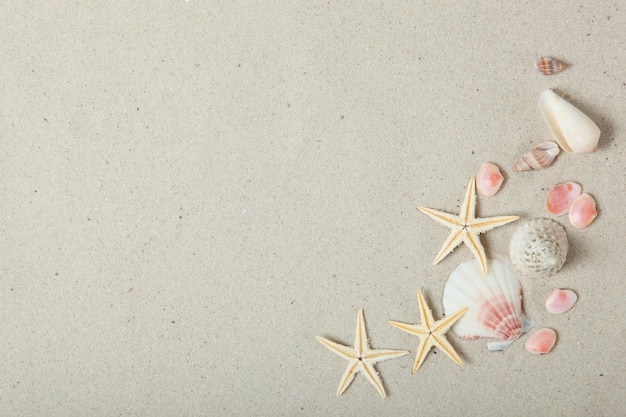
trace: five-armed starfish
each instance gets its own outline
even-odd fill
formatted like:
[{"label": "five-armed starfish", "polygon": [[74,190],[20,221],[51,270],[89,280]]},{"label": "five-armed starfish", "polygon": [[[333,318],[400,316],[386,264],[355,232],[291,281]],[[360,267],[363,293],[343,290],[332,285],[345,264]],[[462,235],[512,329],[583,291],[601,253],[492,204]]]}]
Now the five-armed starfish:
[{"label": "five-armed starfish", "polygon": [[441,249],[433,262],[433,266],[437,264],[456,248],[462,242],[466,244],[474,255],[479,260],[484,276],[488,272],[485,252],[479,238],[480,234],[495,228],[519,219],[519,216],[503,216],[484,218],[475,218],[476,197],[475,188],[475,178],[471,176],[464,200],[461,207],[461,211],[459,215],[455,215],[419,206],[417,208],[424,213],[436,221],[452,229],[452,232],[444,243]]},{"label": "five-armed starfish", "polygon": [[382,382],[374,366],[378,362],[403,356],[410,352],[406,350],[392,350],[372,349],[370,348],[364,321],[363,310],[359,309],[355,342],[353,347],[345,346],[328,340],[318,336],[316,338],[329,349],[338,355],[348,360],[349,364],[344,373],[337,392],[338,396],[342,394],[348,387],[358,372],[363,372],[372,385],[374,385],[383,398],[386,396]]},{"label": "five-armed starfish", "polygon": [[463,367],[463,363],[452,346],[447,340],[445,335],[448,330],[468,309],[467,307],[460,310],[450,317],[435,321],[430,310],[420,290],[418,288],[418,302],[422,323],[418,324],[408,324],[392,321],[388,322],[393,326],[406,332],[417,336],[420,340],[412,373],[416,373],[423,362],[427,354],[433,346],[442,350],[459,365]]}]

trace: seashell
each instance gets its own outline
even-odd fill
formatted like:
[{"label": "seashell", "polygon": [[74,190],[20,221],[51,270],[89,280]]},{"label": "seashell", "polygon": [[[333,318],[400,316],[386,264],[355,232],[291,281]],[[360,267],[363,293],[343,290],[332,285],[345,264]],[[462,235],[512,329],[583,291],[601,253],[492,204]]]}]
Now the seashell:
[{"label": "seashell", "polygon": [[512,169],[515,172],[534,170],[541,170],[551,165],[556,157],[560,153],[560,149],[557,143],[551,141],[547,141],[537,146],[517,160]]},{"label": "seashell", "polygon": [[556,215],[562,215],[568,213],[568,212],[573,201],[581,194],[582,190],[581,186],[579,184],[572,182],[565,182],[555,185],[548,194],[547,201],[547,208],[550,213]]},{"label": "seashell", "polygon": [[539,218],[525,223],[516,230],[511,239],[510,246],[510,254],[512,262],[518,271],[524,275],[533,278],[544,278],[554,274],[560,270],[565,262],[569,245],[565,229],[557,222],[549,219]]},{"label": "seashell", "polygon": [[543,74],[548,75],[554,74],[559,72],[566,68],[565,64],[553,58],[549,57],[541,57],[535,61],[535,68]]},{"label": "seashell", "polygon": [[590,225],[597,216],[596,204],[594,199],[588,193],[583,193],[573,201],[569,209],[569,220],[572,225],[577,228],[584,228]]},{"label": "seashell", "polygon": [[534,325],[533,321],[526,318],[522,310],[522,292],[519,280],[514,272],[507,263],[497,260],[488,260],[488,275],[484,276],[480,264],[476,259],[461,264],[452,272],[444,287],[443,303],[446,315],[452,314],[464,307],[468,307],[468,311],[451,327],[457,334],[466,339],[485,338],[496,339],[487,344],[489,350],[504,350],[522,334]]},{"label": "seashell", "polygon": [[577,301],[577,295],[574,291],[567,289],[557,289],[547,298],[546,303],[546,309],[549,313],[554,314],[561,314],[566,312],[570,310],[574,305]]},{"label": "seashell", "polygon": [[530,336],[525,345],[526,350],[533,354],[545,354],[550,352],[554,346],[556,342],[556,334],[554,330],[547,328],[543,328],[538,330]]},{"label": "seashell", "polygon": [[556,94],[552,90],[547,89],[539,96],[539,104],[541,111],[557,142],[567,153],[588,153],[595,152],[597,147],[600,135],[600,130],[596,124],[586,115],[574,106]]},{"label": "seashell", "polygon": [[481,165],[476,176],[476,187],[478,191],[482,196],[489,197],[498,192],[502,184],[504,178],[498,166],[492,163],[486,162]]}]

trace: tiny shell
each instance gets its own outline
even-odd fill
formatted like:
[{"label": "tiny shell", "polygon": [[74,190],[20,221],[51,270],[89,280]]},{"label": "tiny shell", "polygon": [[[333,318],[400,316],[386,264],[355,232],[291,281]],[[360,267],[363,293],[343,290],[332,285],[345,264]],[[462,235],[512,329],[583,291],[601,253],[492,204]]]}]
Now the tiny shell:
[{"label": "tiny shell", "polygon": [[582,189],[579,184],[572,182],[564,182],[556,185],[552,188],[548,194],[547,201],[547,208],[550,213],[556,215],[562,215],[568,213],[571,205],[574,200],[581,195]]},{"label": "tiny shell", "polygon": [[547,328],[541,328],[531,335],[527,341],[525,345],[526,350],[533,354],[545,354],[550,352],[554,346],[556,342],[556,334],[554,330]]},{"label": "tiny shell", "polygon": [[547,298],[546,303],[546,309],[549,313],[554,314],[561,314],[566,312],[570,310],[574,305],[577,301],[577,295],[574,291],[567,289],[557,289]]},{"label": "tiny shell", "polygon": [[492,163],[486,162],[481,165],[476,176],[476,186],[478,191],[482,196],[489,197],[498,192],[502,184],[504,178],[498,166]]},{"label": "tiny shell", "polygon": [[569,246],[568,239],[564,228],[558,222],[548,219],[540,218],[524,223],[514,232],[510,244],[510,257],[516,269],[525,276],[533,278],[544,278],[554,274],[560,270],[565,262]]},{"label": "tiny shell", "polygon": [[535,61],[535,68],[543,74],[548,75],[554,74],[559,72],[566,68],[565,64],[553,58],[549,57],[541,57]]},{"label": "tiny shell", "polygon": [[590,153],[596,151],[597,146],[601,132],[597,125],[586,115],[577,108],[556,94],[552,90],[548,89],[539,96],[539,105],[544,118],[552,132],[555,139],[562,148],[569,153]]},{"label": "tiny shell", "polygon": [[589,194],[583,193],[573,201],[569,209],[569,219],[571,224],[575,227],[580,229],[589,226],[597,216],[596,204],[594,199]]},{"label": "tiny shell", "polygon": [[557,143],[551,141],[547,141],[537,146],[517,160],[512,169],[515,172],[534,170],[541,170],[551,165],[556,157],[560,153],[560,149]]}]

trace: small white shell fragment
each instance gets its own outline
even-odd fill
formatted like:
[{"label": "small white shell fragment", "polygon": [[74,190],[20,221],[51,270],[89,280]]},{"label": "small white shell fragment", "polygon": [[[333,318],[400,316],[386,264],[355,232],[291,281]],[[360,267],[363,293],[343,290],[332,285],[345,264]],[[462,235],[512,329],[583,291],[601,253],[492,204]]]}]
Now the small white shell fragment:
[{"label": "small white shell fragment", "polygon": [[551,75],[559,72],[566,68],[566,65],[560,61],[550,57],[541,57],[535,61],[535,68],[540,72],[545,75]]},{"label": "small white shell fragment", "polygon": [[478,193],[485,197],[489,197],[498,192],[502,184],[504,178],[498,166],[489,162],[481,164],[481,165],[476,176],[476,186]]},{"label": "small white shell fragment", "polygon": [[525,345],[526,350],[533,354],[537,354],[537,355],[549,353],[555,345],[556,341],[556,333],[553,329],[546,328],[539,329],[530,336]]},{"label": "small white shell fragment", "polygon": [[511,169],[515,172],[534,170],[541,170],[551,165],[554,161],[557,155],[560,153],[560,149],[557,143],[551,141],[547,141],[537,146],[519,158]]},{"label": "small white shell fragment", "polygon": [[572,182],[563,182],[554,186],[550,191],[547,198],[547,208],[550,213],[556,215],[562,215],[568,213],[573,201],[582,194],[582,188],[579,184]]},{"label": "small white shell fragment", "polygon": [[596,204],[594,199],[588,193],[583,193],[573,201],[569,209],[569,220],[572,225],[577,228],[585,228],[591,224],[597,216]]},{"label": "small white shell fragment", "polygon": [[544,278],[554,274],[560,270],[565,262],[569,246],[567,235],[564,228],[558,223],[550,219],[540,218],[522,224],[513,234],[510,244],[510,256],[513,264],[518,271],[525,276],[532,278]]},{"label": "small white shell fragment", "polygon": [[553,136],[561,147],[568,153],[588,153],[595,152],[597,147],[600,135],[600,129],[590,118],[577,108],[556,94],[552,90],[548,89],[539,96],[539,105],[544,118],[552,132]]},{"label": "small white shell fragment", "polygon": [[567,289],[557,289],[547,298],[546,303],[546,309],[549,313],[554,314],[561,314],[566,312],[570,310],[574,305],[577,301],[578,296],[574,291]]}]

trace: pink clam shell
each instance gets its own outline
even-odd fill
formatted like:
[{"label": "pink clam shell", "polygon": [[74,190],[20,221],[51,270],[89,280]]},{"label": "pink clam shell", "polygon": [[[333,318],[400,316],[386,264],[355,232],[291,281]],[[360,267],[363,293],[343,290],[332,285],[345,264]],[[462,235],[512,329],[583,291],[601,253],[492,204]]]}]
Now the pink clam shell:
[{"label": "pink clam shell", "polygon": [[584,228],[590,225],[597,216],[596,204],[594,199],[589,194],[583,193],[573,201],[569,209],[569,220],[572,225],[577,228]]},{"label": "pink clam shell", "polygon": [[546,309],[549,313],[554,314],[561,314],[566,312],[570,310],[574,305],[577,301],[577,295],[574,291],[567,289],[557,289],[547,298],[546,303]]},{"label": "pink clam shell", "polygon": [[492,163],[486,162],[481,165],[476,176],[476,186],[479,194],[486,197],[492,196],[497,193],[501,186],[504,178],[498,166]]},{"label": "pink clam shell", "polygon": [[572,182],[565,182],[555,185],[549,192],[547,199],[547,208],[550,213],[556,215],[562,215],[568,213],[571,205],[574,200],[581,195],[582,189],[579,184]]},{"label": "pink clam shell", "polygon": [[550,352],[554,346],[556,342],[556,334],[554,330],[547,328],[543,328],[538,330],[530,336],[525,345],[526,350],[533,354],[545,354]]}]

